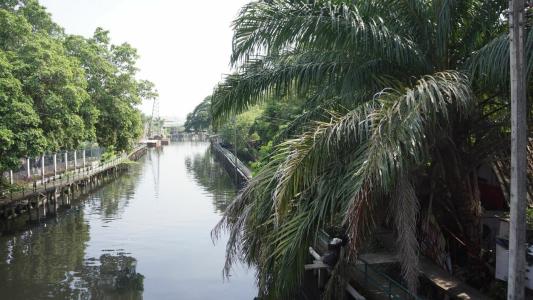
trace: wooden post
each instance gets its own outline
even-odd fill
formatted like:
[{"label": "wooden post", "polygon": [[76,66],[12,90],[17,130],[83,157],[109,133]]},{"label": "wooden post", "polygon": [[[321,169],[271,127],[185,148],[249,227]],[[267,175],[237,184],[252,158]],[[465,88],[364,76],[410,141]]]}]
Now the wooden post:
[{"label": "wooden post", "polygon": [[58,154],[54,153],[53,158],[54,172],[54,176],[57,176],[57,155]]},{"label": "wooden post", "polygon": [[508,287],[508,300],[525,299],[525,269],[526,263],[525,259],[526,243],[526,203],[527,141],[526,104],[524,44],[524,0],[509,0],[510,47],[511,93],[511,160],[510,209],[509,258]]},{"label": "wooden post", "polygon": [[45,179],[45,156],[44,153],[41,157],[41,172],[42,182],[44,185]]},{"label": "wooden post", "polygon": [[82,150],[83,166],[84,169],[86,166],[86,155],[85,150],[86,149]]},{"label": "wooden post", "polygon": [[30,169],[31,167],[30,158],[27,158],[27,177],[29,181],[31,178],[31,169]]},{"label": "wooden post", "polygon": [[58,207],[59,209],[59,203],[57,202],[59,202],[57,189],[54,189],[54,209],[57,216]]},{"label": "wooden post", "polygon": [[65,159],[65,172],[69,171],[68,170],[68,151],[65,151],[64,157]]}]

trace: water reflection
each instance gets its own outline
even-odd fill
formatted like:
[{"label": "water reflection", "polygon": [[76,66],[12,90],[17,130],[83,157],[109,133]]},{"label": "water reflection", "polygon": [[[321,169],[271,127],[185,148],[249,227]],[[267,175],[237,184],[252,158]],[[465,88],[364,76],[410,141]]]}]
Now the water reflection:
[{"label": "water reflection", "polygon": [[235,193],[229,177],[217,165],[208,149],[209,143],[193,142],[185,142],[169,146],[163,151],[152,150],[126,173],[74,204],[72,209],[42,224],[15,234],[0,236],[0,299],[7,299],[230,299],[252,299],[256,292],[254,273],[236,269],[230,282],[224,282],[221,273],[224,264],[225,242],[224,238],[214,246],[210,237],[210,231]]},{"label": "water reflection", "polygon": [[157,198],[159,197],[160,187],[160,159],[162,154],[164,150],[164,148],[154,148],[146,154],[146,159],[150,162],[151,170],[150,170],[153,177],[154,187],[155,194],[153,195]]},{"label": "water reflection", "polygon": [[[80,279],[81,287],[86,286],[85,288],[75,288],[86,293],[83,298],[100,299],[142,299],[142,293],[144,286],[144,276],[136,272],[137,260],[131,256],[121,255],[103,254],[98,261],[100,265],[93,266],[87,265],[80,274]],[[71,285],[78,280],[70,279]]]},{"label": "water reflection", "polygon": [[95,190],[89,196],[81,198],[80,202],[84,204],[85,209],[91,214],[100,215],[103,220],[110,221],[121,218],[121,216],[127,208],[130,202],[134,197],[135,193],[135,189],[141,179],[141,174],[144,167],[138,162],[133,162],[128,173],[113,179],[111,183]]},{"label": "water reflection", "polygon": [[90,227],[87,221],[87,214],[98,214],[103,219],[114,219],[124,212],[134,192],[134,188],[139,179],[139,167],[135,166],[129,174],[122,176],[92,192],[89,196],[81,198],[74,202],[74,208],[53,219],[49,219],[40,226],[36,226],[13,236],[0,237],[0,289],[2,293],[2,299],[41,299],[45,298],[58,299],[142,299],[143,276],[135,272],[136,260],[122,253],[105,254],[97,258],[92,257],[86,258],[86,247],[90,240]]},{"label": "water reflection", "polygon": [[0,263],[0,288],[4,297],[8,299],[33,299],[51,297],[62,299],[68,299],[75,296],[76,292],[69,288],[69,282],[65,281],[66,270],[75,270],[80,271],[83,264],[85,243],[89,240],[88,227],[83,221],[83,211],[75,210],[70,213],[68,217],[55,224],[51,223],[44,227],[36,228],[14,237],[8,238],[3,238],[0,244],[0,255],[3,259]]},{"label": "water reflection", "polygon": [[215,160],[215,158],[209,147],[205,152],[186,157],[185,162],[188,173],[192,175],[194,179],[199,185],[203,187],[206,192],[213,195],[213,204],[216,212],[221,213],[225,210],[228,204],[232,201],[236,194],[236,191],[230,178],[222,167]]}]

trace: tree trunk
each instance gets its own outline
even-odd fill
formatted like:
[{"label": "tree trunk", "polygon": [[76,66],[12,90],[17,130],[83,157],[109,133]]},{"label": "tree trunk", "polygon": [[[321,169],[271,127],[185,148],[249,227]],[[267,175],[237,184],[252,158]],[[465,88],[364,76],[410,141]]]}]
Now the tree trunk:
[{"label": "tree trunk", "polygon": [[457,216],[460,222],[459,227],[460,232],[466,240],[464,242],[470,247],[475,248],[475,252],[479,250],[481,239],[481,227],[480,223],[481,211],[481,207],[480,196],[477,178],[477,173],[476,169],[470,170],[461,160],[453,146],[449,145],[440,149],[441,155],[443,161],[445,181]]}]

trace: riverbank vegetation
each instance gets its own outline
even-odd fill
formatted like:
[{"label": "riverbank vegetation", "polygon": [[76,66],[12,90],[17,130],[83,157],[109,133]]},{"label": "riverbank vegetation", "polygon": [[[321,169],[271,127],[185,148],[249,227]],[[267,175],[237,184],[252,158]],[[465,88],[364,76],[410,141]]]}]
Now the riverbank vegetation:
[{"label": "riverbank vegetation", "polygon": [[297,126],[291,126],[291,122],[298,118],[302,118],[303,102],[297,98],[290,99],[286,97],[274,98],[276,97],[270,97],[263,102],[235,116],[235,118],[230,118],[216,124],[211,123],[213,120],[211,104],[211,97],[207,97],[203,102],[196,107],[194,111],[188,114],[185,124],[185,131],[192,132],[207,131],[218,134],[221,138],[225,147],[232,151],[237,150],[239,158],[255,171],[259,170],[273,150],[272,146],[278,143],[287,137],[292,131],[296,130]]},{"label": "riverbank vegetation", "polygon": [[[399,255],[403,280],[413,293],[418,289],[419,255],[423,254],[445,269],[487,293],[492,280],[482,256],[480,221],[482,210],[477,174],[479,167],[509,157],[510,133],[509,58],[508,27],[506,16],[507,1],[332,1],[275,0],[251,2],[243,7],[233,24],[234,32],[232,62],[236,72],[227,76],[216,88],[210,99],[210,114],[214,128],[222,132],[233,123],[232,118],[252,110],[262,111],[236,137],[255,148],[256,174],[228,208],[214,232],[229,231],[225,272],[229,272],[234,263],[241,261],[256,266],[260,295],[273,299],[289,299],[301,284],[309,245],[314,244],[320,231],[341,231],[349,237],[345,260],[353,260],[370,242],[377,227],[388,228],[396,235],[395,250]],[[527,74],[531,75],[533,66],[533,30],[528,30],[526,40]],[[342,283],[344,269],[336,267],[332,283]],[[531,116],[533,91],[532,78],[528,76],[529,111]]]},{"label": "riverbank vegetation", "polygon": [[35,0],[0,0],[0,172],[17,167],[21,157],[41,155],[46,152],[75,149],[85,142],[95,142],[104,147],[112,146],[118,151],[129,149],[140,137],[143,131],[141,115],[137,107],[142,100],[157,97],[154,86],[151,82],[137,79],[136,63],[138,56],[137,50],[127,43],[116,45],[111,43],[109,32],[98,27],[91,38],[66,34],[61,26],[53,21],[49,13]]}]

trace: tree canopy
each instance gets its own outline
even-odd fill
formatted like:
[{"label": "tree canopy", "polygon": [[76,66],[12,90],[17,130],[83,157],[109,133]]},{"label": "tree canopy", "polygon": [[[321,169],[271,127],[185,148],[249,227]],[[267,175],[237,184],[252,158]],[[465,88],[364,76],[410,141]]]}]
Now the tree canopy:
[{"label": "tree canopy", "polygon": [[108,31],[97,28],[92,38],[64,34],[64,29],[53,21],[49,13],[35,0],[1,0],[0,5],[0,90],[0,138],[2,142],[0,148],[0,172],[16,166],[21,157],[38,155],[51,151],[74,149],[84,142],[96,142],[105,147],[114,146],[118,151],[130,148],[142,134],[143,126],[140,112],[137,107],[143,99],[158,97],[152,82],[137,79],[136,61],[138,57],[137,50],[127,43],[117,45],[111,44]]},{"label": "tree canopy", "polygon": [[210,128],[211,124],[211,111],[210,113],[211,105],[211,97],[206,97],[193,111],[187,115],[186,121],[184,125],[186,131],[190,132],[191,131],[197,131],[206,130]]},{"label": "tree canopy", "polygon": [[[401,259],[402,275],[412,291],[417,291],[418,254],[422,251],[444,267],[448,241],[458,239],[469,249],[479,249],[480,239],[479,224],[481,208],[477,174],[479,165],[507,156],[509,140],[508,48],[507,28],[504,16],[507,1],[336,1],[274,0],[251,2],[244,6],[233,24],[234,33],[232,62],[237,71],[227,76],[217,87],[212,96],[212,113],[215,124],[223,123],[231,117],[268,100],[290,94],[304,101],[302,113],[288,124],[287,138],[276,145],[268,161],[228,208],[215,233],[225,229],[229,231],[226,272],[237,259],[257,266],[260,295],[274,299],[290,298],[301,283],[308,246],[314,243],[322,231],[340,227],[349,238],[346,259],[354,259],[371,236],[375,226],[387,226],[396,234],[396,249]],[[526,42],[529,75],[533,69],[533,31],[529,30]],[[439,237],[435,243],[426,242],[431,235]]]}]

